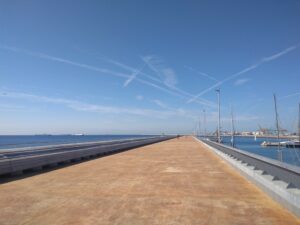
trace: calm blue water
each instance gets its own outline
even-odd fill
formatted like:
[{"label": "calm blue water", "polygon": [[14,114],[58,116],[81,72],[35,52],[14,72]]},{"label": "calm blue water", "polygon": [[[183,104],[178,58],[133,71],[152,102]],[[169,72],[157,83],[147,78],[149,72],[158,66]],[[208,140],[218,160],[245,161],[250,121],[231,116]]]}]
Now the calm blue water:
[{"label": "calm blue water", "polygon": [[0,135],[0,149],[10,149],[24,147],[41,146],[58,144],[81,143],[87,142],[102,141],[117,140],[135,138],[152,137],[149,135],[86,135],[82,136],[68,135]]},{"label": "calm blue water", "polygon": [[[276,147],[261,147],[260,144],[264,141],[277,141],[276,139],[268,138],[259,138],[255,141],[253,137],[235,137],[236,148],[260,155],[277,160],[278,160],[278,148]],[[298,148],[294,149],[290,148],[282,148],[283,162],[285,162],[293,165],[300,166],[300,149]],[[223,137],[223,140],[224,144],[232,146],[231,145],[231,137]],[[281,141],[286,141],[283,139],[281,139]]]}]

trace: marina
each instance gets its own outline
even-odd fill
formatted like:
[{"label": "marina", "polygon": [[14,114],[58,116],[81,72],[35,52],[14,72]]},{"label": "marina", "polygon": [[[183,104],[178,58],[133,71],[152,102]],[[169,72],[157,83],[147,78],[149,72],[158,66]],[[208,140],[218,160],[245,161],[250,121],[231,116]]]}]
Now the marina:
[{"label": "marina", "polygon": [[[257,137],[256,140],[252,137],[246,137],[236,136],[235,139],[235,147],[249,152],[252,153],[270,158],[276,160],[278,160],[278,145],[277,138],[275,137],[273,138]],[[300,166],[300,149],[296,148],[286,148],[285,146],[281,146],[282,148],[280,149],[283,157],[282,156],[282,161],[296,166]],[[227,136],[223,137],[222,138],[223,142],[222,143],[226,145],[231,146],[231,137]],[[269,142],[267,143],[273,142],[274,144],[273,146],[265,147],[260,144],[265,142]],[[288,142],[287,140],[281,139],[283,143],[284,142]]]},{"label": "marina", "polygon": [[300,225],[300,26],[300,1],[211,1],[207,0],[149,1],[132,0],[128,1],[98,1],[21,0],[0,2],[0,225]]}]

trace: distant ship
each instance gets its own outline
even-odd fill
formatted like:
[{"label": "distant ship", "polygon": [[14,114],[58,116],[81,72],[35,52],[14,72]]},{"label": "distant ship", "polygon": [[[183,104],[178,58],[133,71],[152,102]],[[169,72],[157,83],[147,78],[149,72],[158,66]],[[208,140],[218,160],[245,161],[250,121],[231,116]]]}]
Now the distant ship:
[{"label": "distant ship", "polygon": [[71,134],[74,136],[85,136],[85,134],[79,133],[77,134]]}]

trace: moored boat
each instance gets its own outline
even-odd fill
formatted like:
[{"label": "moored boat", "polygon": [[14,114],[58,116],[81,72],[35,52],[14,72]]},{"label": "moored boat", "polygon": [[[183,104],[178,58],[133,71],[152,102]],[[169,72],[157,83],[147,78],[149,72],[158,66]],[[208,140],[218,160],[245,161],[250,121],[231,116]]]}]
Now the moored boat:
[{"label": "moored boat", "polygon": [[286,143],[285,141],[283,142],[275,142],[263,141],[261,144],[261,146],[266,147],[281,146],[286,146],[287,141]]},{"label": "moored boat", "polygon": [[288,148],[300,148],[300,141],[296,140],[294,140],[286,142],[286,145],[284,145]]}]

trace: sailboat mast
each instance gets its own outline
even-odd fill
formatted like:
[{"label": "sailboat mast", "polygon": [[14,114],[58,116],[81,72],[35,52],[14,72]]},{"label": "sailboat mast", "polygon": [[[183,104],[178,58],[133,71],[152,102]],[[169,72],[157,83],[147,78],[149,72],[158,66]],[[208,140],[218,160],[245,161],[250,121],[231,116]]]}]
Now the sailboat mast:
[{"label": "sailboat mast", "polygon": [[199,117],[198,128],[198,136],[201,136],[201,119]]},{"label": "sailboat mast", "polygon": [[231,139],[232,145],[233,148],[235,146],[235,142],[234,138],[235,132],[234,122],[233,113],[233,109],[231,106],[231,122],[232,130],[231,135],[232,133],[231,137],[232,135]]},{"label": "sailboat mast", "polygon": [[277,132],[278,148],[278,159],[279,161],[283,161],[281,149],[280,149],[281,147],[279,139],[280,139],[280,132],[278,116],[277,103],[277,99],[275,94],[273,95],[274,97],[275,112],[276,116],[276,126]]},{"label": "sailboat mast", "polygon": [[276,120],[276,125],[277,135],[278,143],[280,138],[279,124],[278,117],[277,102],[276,96],[275,94],[273,95],[274,99],[275,112]]},{"label": "sailboat mast", "polygon": [[300,102],[299,105],[299,113],[298,118],[299,116],[298,121],[298,128],[299,142],[300,140]]}]

